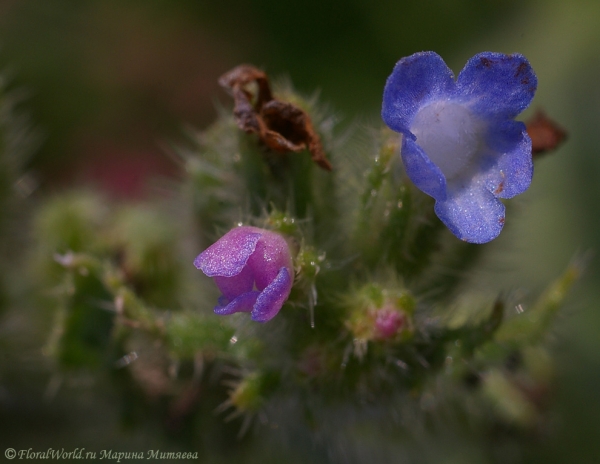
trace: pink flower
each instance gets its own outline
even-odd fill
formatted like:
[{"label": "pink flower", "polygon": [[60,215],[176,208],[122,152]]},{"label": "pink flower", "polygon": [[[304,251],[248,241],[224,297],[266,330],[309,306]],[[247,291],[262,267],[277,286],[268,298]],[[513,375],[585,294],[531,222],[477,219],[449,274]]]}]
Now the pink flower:
[{"label": "pink flower", "polygon": [[242,226],[231,230],[199,255],[194,261],[194,265],[208,276],[214,278],[216,284],[222,293],[214,310],[217,315],[227,315],[239,312],[250,312],[252,320],[265,323],[275,317],[289,296],[293,282],[293,268],[291,254],[286,240],[278,233],[250,226]]}]

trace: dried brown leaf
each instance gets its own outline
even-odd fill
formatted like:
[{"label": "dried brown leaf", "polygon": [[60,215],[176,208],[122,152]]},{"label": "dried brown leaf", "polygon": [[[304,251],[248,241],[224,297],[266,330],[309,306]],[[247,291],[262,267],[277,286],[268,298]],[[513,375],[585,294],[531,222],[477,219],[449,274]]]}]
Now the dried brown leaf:
[{"label": "dried brown leaf", "polygon": [[227,89],[243,88],[254,82],[258,85],[258,92],[256,106],[260,109],[265,102],[272,100],[272,95],[267,75],[262,71],[250,65],[243,64],[245,65],[240,65],[221,76],[218,81],[221,86]]},{"label": "dried brown leaf", "polygon": [[565,141],[568,133],[554,121],[546,116],[544,112],[538,111],[530,120],[526,122],[526,130],[532,141],[532,155],[539,155],[554,150]]},{"label": "dried brown leaf", "polygon": [[256,133],[264,144],[277,153],[299,152],[307,149],[311,154],[311,159],[322,168],[330,171],[332,167],[325,154],[320,139],[313,126],[310,118],[306,112],[291,103],[275,99],[272,95],[267,75],[262,71],[250,65],[240,65],[219,78],[219,84],[228,90],[234,98],[234,116],[238,127],[248,133]]}]

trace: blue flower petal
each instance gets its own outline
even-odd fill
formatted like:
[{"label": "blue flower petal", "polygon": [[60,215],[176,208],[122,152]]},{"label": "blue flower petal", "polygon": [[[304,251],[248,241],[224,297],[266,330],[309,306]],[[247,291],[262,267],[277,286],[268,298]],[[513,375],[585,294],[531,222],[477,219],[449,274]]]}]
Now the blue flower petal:
[{"label": "blue flower petal", "polygon": [[537,78],[527,59],[520,54],[506,55],[501,53],[485,52],[476,55],[469,60],[457,78],[456,89],[456,98],[469,106],[473,112],[489,120],[512,119],[527,107],[532,100],[537,87]]},{"label": "blue flower petal", "polygon": [[486,243],[497,237],[501,231],[504,224],[504,215],[505,207],[496,197],[479,182],[475,182],[465,187],[449,190],[447,200],[436,202],[435,211],[438,216],[451,231],[455,235],[462,240],[473,243]]},{"label": "blue flower petal", "polygon": [[277,276],[261,293],[258,297],[251,313],[251,319],[258,322],[266,322],[275,317],[288,297],[293,283],[289,271],[283,266]]},{"label": "blue flower petal", "polygon": [[228,315],[239,312],[251,312],[259,295],[259,291],[249,291],[251,292],[243,293],[234,299],[225,306],[221,305],[224,303],[225,297],[219,298],[219,305],[214,308],[215,315]]},{"label": "blue flower petal", "polygon": [[392,129],[414,138],[409,129],[411,123],[418,110],[429,101],[439,98],[443,98],[454,91],[455,86],[454,75],[439,55],[433,52],[420,52],[401,59],[396,65],[385,86],[383,98],[382,117],[388,126]]},{"label": "blue flower petal", "polygon": [[446,199],[446,179],[438,166],[433,163],[419,145],[413,140],[403,136],[401,154],[406,173],[417,188],[441,202]]},{"label": "blue flower petal", "polygon": [[485,162],[491,166],[482,174],[486,186],[496,196],[502,198],[511,198],[524,192],[529,186],[532,180],[533,172],[533,162],[531,152],[531,140],[525,129],[525,125],[521,122],[513,121],[507,121],[497,125],[494,131],[488,134],[487,142],[491,152],[485,158]]}]

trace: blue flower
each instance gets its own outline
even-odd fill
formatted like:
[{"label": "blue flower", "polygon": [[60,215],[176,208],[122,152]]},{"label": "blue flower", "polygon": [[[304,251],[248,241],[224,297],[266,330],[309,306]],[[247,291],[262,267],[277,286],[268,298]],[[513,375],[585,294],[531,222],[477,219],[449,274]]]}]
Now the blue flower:
[{"label": "blue flower", "polygon": [[529,187],[533,173],[530,139],[526,132],[524,124],[513,119],[530,104],[537,86],[537,77],[525,57],[518,54],[508,55],[489,52],[480,53],[471,58],[456,79],[441,57],[433,52],[421,52],[402,59],[397,63],[385,86],[383,99],[382,118],[390,128],[402,134],[401,156],[408,176],[418,188],[436,200],[435,212],[447,227],[460,239],[474,243],[485,243],[497,237],[503,227],[505,208],[499,198],[510,198],[523,192]]}]

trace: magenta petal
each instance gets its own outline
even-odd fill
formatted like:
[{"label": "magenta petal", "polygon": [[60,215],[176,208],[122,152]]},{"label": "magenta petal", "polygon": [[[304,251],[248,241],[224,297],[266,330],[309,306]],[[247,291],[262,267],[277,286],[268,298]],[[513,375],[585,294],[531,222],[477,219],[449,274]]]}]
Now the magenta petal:
[{"label": "magenta petal", "polygon": [[389,339],[396,335],[405,323],[405,316],[397,311],[383,308],[376,312],[375,328],[378,336],[383,339]]},{"label": "magenta petal", "polygon": [[194,262],[195,267],[203,271],[207,276],[212,277],[218,276],[227,277],[231,277],[240,273],[253,253],[258,242],[262,235],[259,229],[253,227],[243,226],[231,230],[215,243],[198,255]]},{"label": "magenta petal", "polygon": [[287,268],[282,267],[277,276],[262,292],[257,299],[251,314],[252,320],[259,322],[264,322],[268,321],[277,315],[290,293],[293,281]]},{"label": "magenta petal", "polygon": [[257,243],[255,251],[248,261],[248,266],[252,271],[255,281],[256,288],[261,291],[267,287],[278,275],[282,267],[290,269],[293,267],[288,245],[285,239],[279,234],[265,230],[259,242]]},{"label": "magenta petal", "polygon": [[252,270],[247,266],[242,269],[240,273],[231,277],[214,276],[214,280],[217,286],[223,295],[228,300],[232,300],[237,296],[253,290],[254,282],[254,276]]}]

